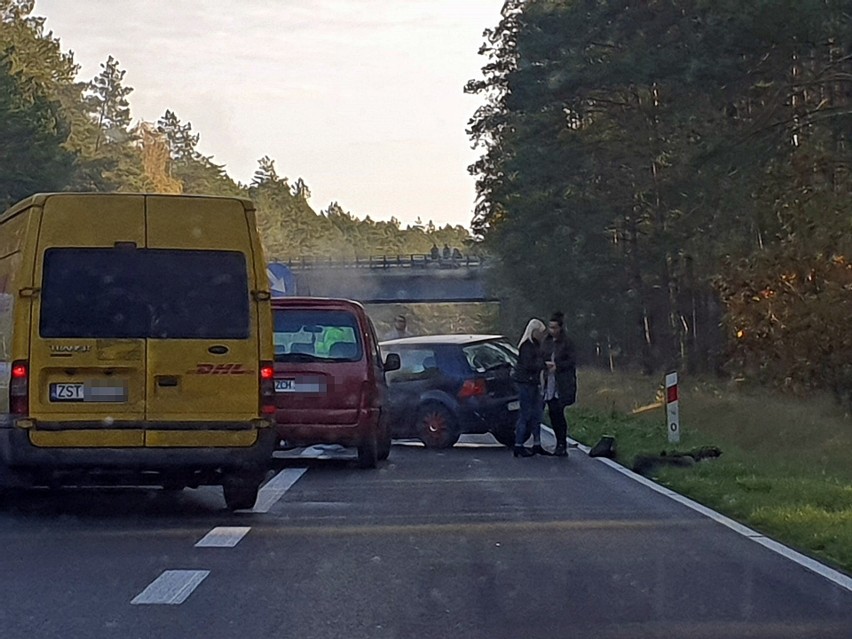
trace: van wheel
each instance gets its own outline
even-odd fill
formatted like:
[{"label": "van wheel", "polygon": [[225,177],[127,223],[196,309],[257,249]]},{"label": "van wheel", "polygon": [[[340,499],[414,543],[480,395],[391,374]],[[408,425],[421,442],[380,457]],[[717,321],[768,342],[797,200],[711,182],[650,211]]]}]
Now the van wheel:
[{"label": "van wheel", "polygon": [[377,433],[371,432],[367,437],[358,447],[358,467],[364,469],[371,469],[376,468],[379,456],[379,449]]},{"label": "van wheel", "polygon": [[378,460],[381,461],[388,459],[392,445],[392,429],[387,420],[383,420],[384,422],[382,426],[378,446]]},{"label": "van wheel", "polygon": [[255,505],[262,480],[252,478],[240,477],[231,477],[225,479],[222,486],[223,490],[224,498],[227,508],[231,511],[252,509]]},{"label": "van wheel", "polygon": [[452,447],[458,441],[459,433],[453,416],[447,408],[437,403],[427,403],[419,411],[416,422],[417,435],[427,448],[443,449]]},{"label": "van wheel", "polygon": [[491,433],[496,440],[502,445],[508,447],[514,447],[515,441],[515,430],[513,426],[504,426],[492,430]]}]

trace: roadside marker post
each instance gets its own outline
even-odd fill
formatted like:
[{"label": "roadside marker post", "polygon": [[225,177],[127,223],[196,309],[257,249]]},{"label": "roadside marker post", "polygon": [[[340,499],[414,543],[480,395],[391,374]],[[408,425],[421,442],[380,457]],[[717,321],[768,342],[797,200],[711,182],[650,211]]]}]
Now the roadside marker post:
[{"label": "roadside marker post", "polygon": [[666,393],[665,397],[666,403],[666,420],[669,443],[678,444],[680,440],[679,407],[678,380],[676,371],[666,374],[665,381]]}]

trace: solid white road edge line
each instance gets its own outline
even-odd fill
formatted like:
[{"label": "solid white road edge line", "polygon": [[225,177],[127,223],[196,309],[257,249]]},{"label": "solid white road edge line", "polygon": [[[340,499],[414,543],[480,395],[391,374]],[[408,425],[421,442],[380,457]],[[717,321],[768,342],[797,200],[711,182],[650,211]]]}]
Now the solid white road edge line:
[{"label": "solid white road edge line", "polygon": [[295,468],[291,469],[284,469],[277,474],[260,489],[257,500],[254,507],[250,510],[238,511],[245,513],[268,513],[272,507],[302,476],[306,472],[307,468]]},{"label": "solid white road edge line", "polygon": [[178,605],[184,602],[197,587],[209,574],[209,570],[166,570],[131,601],[131,605]]},{"label": "solid white road edge line", "polygon": [[194,545],[197,547],[231,548],[236,546],[251,529],[250,527],[233,527],[221,526],[213,529]]},{"label": "solid white road edge line", "polygon": [[[821,576],[847,591],[852,592],[852,578],[794,550],[715,511],[630,470],[607,458],[593,458],[627,477],[701,514],[795,563]],[[542,423],[542,429],[554,436],[553,430],[548,426]],[[579,449],[589,453],[590,447],[581,444]]]}]

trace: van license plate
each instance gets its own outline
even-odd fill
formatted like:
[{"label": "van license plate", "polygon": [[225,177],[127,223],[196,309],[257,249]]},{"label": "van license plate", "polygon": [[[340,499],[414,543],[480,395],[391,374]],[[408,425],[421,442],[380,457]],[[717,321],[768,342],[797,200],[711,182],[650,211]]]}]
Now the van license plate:
[{"label": "van license plate", "polygon": [[517,411],[520,409],[520,405],[519,401],[512,401],[507,404],[507,410],[512,411]]},{"label": "van license plate", "polygon": [[101,383],[96,383],[88,387],[83,383],[52,383],[49,387],[50,402],[76,402],[99,403],[123,403],[128,401],[128,390],[126,386],[107,386]]},{"label": "van license plate", "polygon": [[275,392],[296,392],[296,379],[277,379],[274,383]]},{"label": "van license plate", "polygon": [[50,385],[50,401],[55,402],[69,402],[84,401],[85,397],[84,384],[80,383],[54,383]]}]

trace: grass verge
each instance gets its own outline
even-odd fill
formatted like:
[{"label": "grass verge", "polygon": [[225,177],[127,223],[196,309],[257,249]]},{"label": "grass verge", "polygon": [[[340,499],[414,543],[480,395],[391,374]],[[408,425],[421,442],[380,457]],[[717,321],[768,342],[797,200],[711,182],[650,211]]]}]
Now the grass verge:
[{"label": "grass verge", "polygon": [[[650,474],[654,480],[798,550],[852,573],[852,422],[829,397],[794,398],[759,389],[741,389],[724,384],[699,380],[680,380],[681,443],[675,449],[683,451],[704,446],[718,446],[724,453],[719,459],[703,461],[689,468],[659,467]],[[652,403],[661,379],[586,370],[580,372],[581,388],[578,406],[568,412],[570,434],[582,442],[592,446],[602,435],[613,435],[617,443],[617,461],[630,468],[636,456],[676,450],[668,444],[662,408],[634,416],[631,409]]]}]

